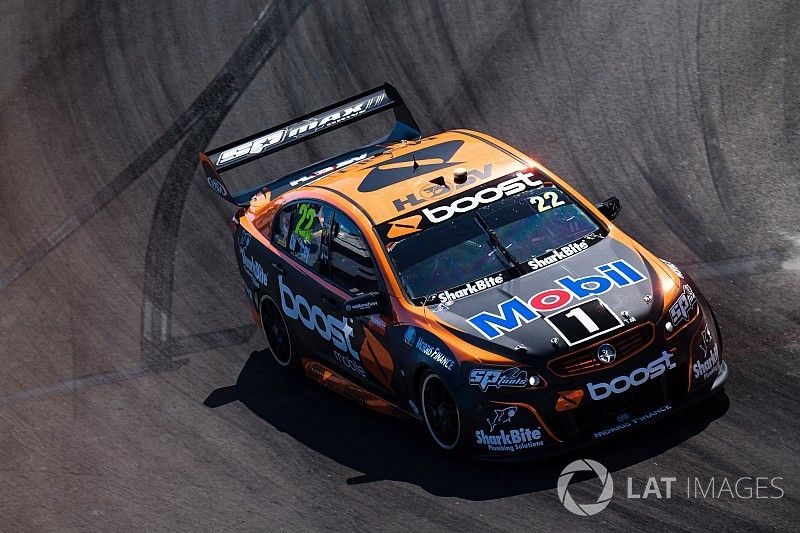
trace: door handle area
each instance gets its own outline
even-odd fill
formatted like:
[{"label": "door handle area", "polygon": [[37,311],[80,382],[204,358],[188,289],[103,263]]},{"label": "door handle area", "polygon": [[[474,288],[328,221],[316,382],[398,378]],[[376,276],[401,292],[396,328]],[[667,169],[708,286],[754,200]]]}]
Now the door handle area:
[{"label": "door handle area", "polygon": [[331,298],[326,297],[322,299],[323,304],[328,308],[334,310],[340,310],[341,307],[337,301]]},{"label": "door handle area", "polygon": [[284,266],[278,263],[271,263],[271,265],[279,274],[284,275],[285,275],[285,271]]}]

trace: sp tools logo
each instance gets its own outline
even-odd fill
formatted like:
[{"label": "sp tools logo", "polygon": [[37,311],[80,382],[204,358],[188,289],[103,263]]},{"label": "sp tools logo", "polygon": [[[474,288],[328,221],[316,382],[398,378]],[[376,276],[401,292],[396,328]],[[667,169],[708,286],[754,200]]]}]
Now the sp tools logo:
[{"label": "sp tools logo", "polygon": [[[579,459],[566,466],[560,475],[557,484],[557,490],[559,498],[565,508],[574,514],[581,516],[592,516],[602,511],[609,503],[613,495],[614,489],[613,480],[605,467],[601,464],[595,461],[588,459]],[[601,481],[603,488],[595,503],[578,504],[567,490],[574,474],[583,471],[588,471],[593,472]]]},{"label": "sp tools logo", "polygon": [[358,188],[358,192],[372,192],[405,180],[414,175],[421,175],[461,164],[461,161],[450,161],[465,141],[457,140],[444,142],[395,157],[375,165],[372,169],[364,178]]},{"label": "sp tools logo", "polygon": [[470,371],[469,380],[470,385],[478,386],[484,392],[491,388],[500,388],[511,387],[516,388],[525,387],[528,383],[528,379],[527,372],[516,367],[502,369],[477,368]]},{"label": "sp tools logo", "polygon": [[386,92],[381,92],[363,99],[334,109],[329,112],[315,116],[265,134],[257,138],[223,151],[217,158],[216,165],[226,165],[246,156],[255,156],[275,147],[293,140],[302,138],[324,129],[332,127],[344,121],[349,121],[382,105],[387,98]]},{"label": "sp tools logo", "polygon": [[673,305],[669,308],[670,316],[674,326],[683,321],[688,320],[696,304],[696,297],[690,286],[687,283],[683,288],[683,292]]}]

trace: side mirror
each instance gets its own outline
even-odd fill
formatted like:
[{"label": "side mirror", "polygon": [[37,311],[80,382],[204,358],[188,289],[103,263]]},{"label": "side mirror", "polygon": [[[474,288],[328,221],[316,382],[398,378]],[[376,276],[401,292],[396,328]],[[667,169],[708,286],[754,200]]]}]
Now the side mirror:
[{"label": "side mirror", "polygon": [[378,314],[386,308],[386,300],[384,295],[379,292],[372,292],[363,294],[349,300],[344,303],[344,316],[353,318],[358,317]]},{"label": "side mirror", "polygon": [[605,216],[610,220],[615,219],[619,214],[621,209],[621,205],[619,199],[613,196],[597,205],[598,210]]}]

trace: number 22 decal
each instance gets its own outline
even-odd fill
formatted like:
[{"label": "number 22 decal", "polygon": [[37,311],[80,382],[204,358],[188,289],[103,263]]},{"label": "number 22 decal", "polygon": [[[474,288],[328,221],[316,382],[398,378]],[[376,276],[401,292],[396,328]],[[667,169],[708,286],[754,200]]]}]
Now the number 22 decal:
[{"label": "number 22 decal", "polygon": [[307,204],[300,204],[298,211],[299,216],[293,232],[306,241],[311,241],[311,229],[317,212]]},{"label": "number 22 decal", "polygon": [[[559,206],[567,204],[563,200],[559,200],[557,192],[552,191],[548,191],[539,196],[534,196],[530,198],[530,203],[535,206],[538,212],[543,212]],[[550,203],[548,204],[548,199]]]}]

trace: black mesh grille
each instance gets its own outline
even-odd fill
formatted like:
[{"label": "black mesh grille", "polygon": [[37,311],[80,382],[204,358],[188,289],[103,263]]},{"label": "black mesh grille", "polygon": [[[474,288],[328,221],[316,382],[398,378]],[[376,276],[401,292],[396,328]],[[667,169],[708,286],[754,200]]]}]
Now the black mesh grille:
[{"label": "black mesh grille", "polygon": [[[603,340],[588,348],[553,359],[547,364],[550,371],[561,377],[570,377],[601,370],[606,370],[623,362],[640,351],[651,343],[654,337],[654,327],[652,323],[645,323],[611,338]],[[613,344],[616,351],[616,358],[612,363],[606,364],[600,362],[597,358],[597,348],[602,344]]]}]

